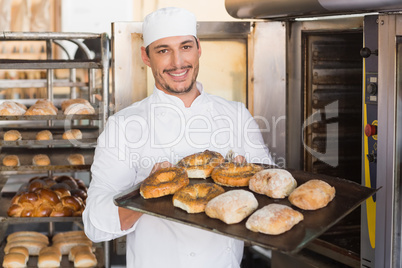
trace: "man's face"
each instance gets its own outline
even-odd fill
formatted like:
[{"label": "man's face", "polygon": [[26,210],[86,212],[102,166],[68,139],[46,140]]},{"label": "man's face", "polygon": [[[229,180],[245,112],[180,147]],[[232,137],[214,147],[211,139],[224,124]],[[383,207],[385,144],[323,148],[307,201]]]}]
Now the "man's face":
[{"label": "man's face", "polygon": [[201,54],[201,47],[197,48],[197,44],[195,38],[189,35],[190,36],[178,36],[162,38],[154,42],[149,45],[149,58],[145,52],[145,48],[142,48],[142,57],[145,63],[146,64],[151,67],[155,80],[156,87],[161,90],[174,95],[187,93],[194,88],[199,69],[199,58]]}]

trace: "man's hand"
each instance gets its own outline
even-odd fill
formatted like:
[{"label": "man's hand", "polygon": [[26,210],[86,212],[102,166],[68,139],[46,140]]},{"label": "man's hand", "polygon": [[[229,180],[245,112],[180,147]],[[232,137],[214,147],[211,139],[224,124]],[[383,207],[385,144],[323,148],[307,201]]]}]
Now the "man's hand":
[{"label": "man's hand", "polygon": [[160,162],[155,164],[152,169],[150,174],[152,174],[158,170],[164,168],[173,167],[173,164],[167,161],[163,161],[165,162]]},{"label": "man's hand", "polygon": [[119,216],[120,222],[121,230],[126,230],[132,227],[137,220],[142,216],[142,213],[128,209],[122,207],[118,207]]}]

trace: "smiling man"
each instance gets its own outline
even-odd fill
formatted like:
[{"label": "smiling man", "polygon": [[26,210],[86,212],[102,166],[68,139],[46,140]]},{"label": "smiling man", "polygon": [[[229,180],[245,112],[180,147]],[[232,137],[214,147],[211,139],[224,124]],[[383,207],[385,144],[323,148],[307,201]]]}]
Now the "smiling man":
[{"label": "smiling man", "polygon": [[274,164],[255,121],[242,103],[228,101],[205,92],[201,83],[197,81],[201,51],[201,46],[197,36],[197,25],[195,16],[186,10],[178,8],[162,8],[148,15],[143,22],[143,33],[144,45],[141,49],[142,60],[152,70],[155,81],[154,93],[141,101],[135,103],[110,117],[104,131],[99,138],[91,170],[92,180],[89,187],[83,219],[86,235],[95,242],[107,241],[127,234],[127,267],[181,267],[185,268],[208,267],[240,267],[243,253],[243,242],[235,239],[182,224],[116,206],[113,201],[114,196],[135,185],[139,184],[153,172],[163,167],[173,166],[183,157],[207,150],[215,151],[225,155],[232,150],[235,154],[235,161]]}]

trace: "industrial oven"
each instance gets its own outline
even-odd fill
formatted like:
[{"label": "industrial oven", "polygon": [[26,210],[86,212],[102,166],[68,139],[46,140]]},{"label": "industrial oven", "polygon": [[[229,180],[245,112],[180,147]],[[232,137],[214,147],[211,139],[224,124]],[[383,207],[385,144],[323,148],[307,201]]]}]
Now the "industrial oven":
[{"label": "industrial oven", "polygon": [[[259,19],[236,22],[199,22],[198,34],[203,46],[203,55],[212,54],[208,67],[210,73],[219,73],[221,69],[227,69],[233,80],[226,84],[219,84],[219,88],[227,88],[226,92],[212,91],[227,97],[245,102],[257,121],[273,157],[278,166],[344,178],[380,191],[317,239],[307,245],[304,250],[292,256],[272,251],[271,267],[390,267],[401,267],[400,163],[401,145],[401,81],[399,77],[401,62],[400,50],[402,39],[402,15],[397,12],[402,6],[394,1],[359,1],[353,4],[342,1],[300,1],[262,1],[226,0],[226,9],[233,17],[245,19]],[[112,24],[113,81],[114,106],[117,111],[147,96],[153,84],[152,78],[137,52],[141,44],[141,22],[128,23],[116,23]],[[222,53],[222,44],[238,44],[239,48],[230,53]],[[213,80],[208,88],[221,81],[202,73],[201,63],[200,80]],[[217,54],[226,54],[226,59],[213,60]],[[233,58],[239,59],[243,69],[233,62]],[[234,92],[242,92],[239,98]]]}]

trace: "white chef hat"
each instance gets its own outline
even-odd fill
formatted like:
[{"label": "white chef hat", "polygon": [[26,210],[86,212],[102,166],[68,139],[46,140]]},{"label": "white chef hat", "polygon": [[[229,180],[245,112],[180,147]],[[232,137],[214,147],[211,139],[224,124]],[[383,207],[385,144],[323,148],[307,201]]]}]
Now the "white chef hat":
[{"label": "white chef hat", "polygon": [[144,20],[142,29],[143,33],[144,46],[146,47],[153,42],[159,39],[167,37],[176,36],[180,36],[191,35],[196,36],[197,32],[196,30],[197,26],[196,18],[194,14],[185,9],[174,7],[168,7],[166,8],[162,8],[155,11],[146,16]]}]

